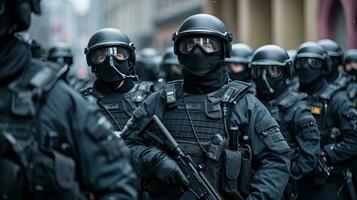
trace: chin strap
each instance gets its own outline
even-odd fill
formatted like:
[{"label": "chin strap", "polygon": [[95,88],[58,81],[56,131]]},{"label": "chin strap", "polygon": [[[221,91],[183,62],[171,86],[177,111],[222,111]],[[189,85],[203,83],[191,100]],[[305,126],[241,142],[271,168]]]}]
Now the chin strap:
[{"label": "chin strap", "polygon": [[136,75],[128,75],[124,74],[117,69],[114,64],[114,61],[112,56],[110,56],[109,59],[109,63],[112,68],[125,80],[126,79],[133,79],[131,80],[136,81],[138,80],[138,76]]},{"label": "chin strap", "polygon": [[269,82],[267,81],[266,72],[264,69],[263,72],[262,76],[265,83],[268,88],[270,93],[273,94],[274,93],[274,89],[270,86]]}]

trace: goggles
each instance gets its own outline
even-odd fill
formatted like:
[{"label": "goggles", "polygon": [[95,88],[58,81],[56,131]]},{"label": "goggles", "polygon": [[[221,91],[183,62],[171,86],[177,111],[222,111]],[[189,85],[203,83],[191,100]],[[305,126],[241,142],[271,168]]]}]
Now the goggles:
[{"label": "goggles", "polygon": [[313,69],[320,69],[322,68],[324,63],[323,60],[316,58],[300,58],[296,61],[295,68],[298,70],[302,68],[304,66],[308,66]]},{"label": "goggles", "polygon": [[186,37],[188,38],[183,38],[183,39],[179,41],[179,49],[180,53],[187,54],[191,53],[195,47],[199,46],[205,53],[212,53],[217,52],[221,50],[221,44],[219,39],[212,37]]},{"label": "goggles", "polygon": [[267,75],[272,78],[276,78],[281,76],[283,73],[283,68],[281,66],[265,65],[263,66],[253,65],[251,71],[252,69],[251,74],[253,78],[258,78],[262,76],[264,70],[265,72],[266,70]]},{"label": "goggles", "polygon": [[94,50],[91,54],[91,60],[93,64],[103,64],[107,57],[112,55],[113,56],[117,59],[121,61],[128,59],[129,55],[129,53],[127,49],[120,47],[110,47],[106,48],[101,48]]}]

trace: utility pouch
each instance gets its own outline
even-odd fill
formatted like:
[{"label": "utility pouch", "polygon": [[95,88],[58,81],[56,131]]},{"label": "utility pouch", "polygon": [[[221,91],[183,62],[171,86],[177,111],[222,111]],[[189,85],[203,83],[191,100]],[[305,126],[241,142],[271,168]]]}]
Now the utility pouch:
[{"label": "utility pouch", "polygon": [[234,194],[238,193],[238,178],[241,172],[241,163],[242,157],[241,152],[237,151],[234,151],[226,149],[225,151],[224,149],[223,165],[222,171],[223,170],[222,176],[223,174],[222,181],[222,188],[226,193],[230,194]]},{"label": "utility pouch", "polygon": [[241,154],[240,174],[238,178],[238,182],[237,184],[238,190],[244,197],[248,196],[250,187],[250,184],[252,176],[252,154],[251,149],[249,145],[245,145],[241,147],[240,146],[239,151]]}]

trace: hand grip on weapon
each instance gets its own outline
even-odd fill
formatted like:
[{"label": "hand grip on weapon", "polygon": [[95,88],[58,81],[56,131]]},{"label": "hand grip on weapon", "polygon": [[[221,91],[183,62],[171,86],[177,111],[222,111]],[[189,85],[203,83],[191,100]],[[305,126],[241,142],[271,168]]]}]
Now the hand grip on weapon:
[{"label": "hand grip on weapon", "polygon": [[154,172],[159,179],[168,184],[182,184],[188,187],[190,186],[190,182],[186,176],[179,167],[176,161],[171,158],[165,153],[160,153],[155,156],[155,160],[158,160],[154,167]]}]

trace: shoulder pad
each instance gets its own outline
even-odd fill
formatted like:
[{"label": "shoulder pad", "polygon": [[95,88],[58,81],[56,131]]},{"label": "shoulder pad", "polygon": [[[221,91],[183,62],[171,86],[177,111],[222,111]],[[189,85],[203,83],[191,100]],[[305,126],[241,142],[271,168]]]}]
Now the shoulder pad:
[{"label": "shoulder pad", "polygon": [[348,96],[350,99],[354,99],[357,95],[357,84],[353,83],[354,84],[351,84],[348,88],[347,92]]},{"label": "shoulder pad", "polygon": [[330,100],[335,93],[342,89],[342,88],[333,84],[329,84],[320,94],[319,97],[323,100]]},{"label": "shoulder pad", "polygon": [[289,108],[295,104],[296,103],[302,100],[307,98],[308,96],[307,94],[298,92],[291,90],[289,90],[280,101],[278,104],[281,107],[285,109]]},{"label": "shoulder pad", "polygon": [[138,85],[137,90],[141,91],[148,92],[148,93],[154,90],[154,83],[150,81],[141,81],[143,82],[139,82]]},{"label": "shoulder pad", "polygon": [[336,80],[331,84],[333,84],[342,89],[346,88],[351,80],[351,79],[347,74],[343,73],[341,73],[337,79],[338,80]]},{"label": "shoulder pad", "polygon": [[249,93],[253,93],[253,91],[251,89],[252,85],[249,83],[238,81],[235,80],[228,83],[227,86],[222,88],[216,93],[210,97],[208,98],[214,101],[214,98],[218,98],[221,102],[226,103],[231,103],[235,101],[241,97],[245,94],[251,92]]},{"label": "shoulder pad", "polygon": [[58,79],[62,76],[65,71],[58,65],[34,59],[33,58],[31,65],[17,80],[10,84],[9,89],[13,92],[13,96],[11,104],[11,112],[18,116],[33,116],[35,113],[37,105],[35,101],[42,101],[43,97],[54,85]]},{"label": "shoulder pad", "polygon": [[[38,71],[31,78],[28,83],[30,87],[36,88],[40,88],[45,92],[49,91],[59,78],[66,72],[66,68],[62,67],[59,65],[54,63],[46,62],[35,59],[32,60],[31,68],[35,65]],[[40,68],[38,67],[41,66]]]}]

